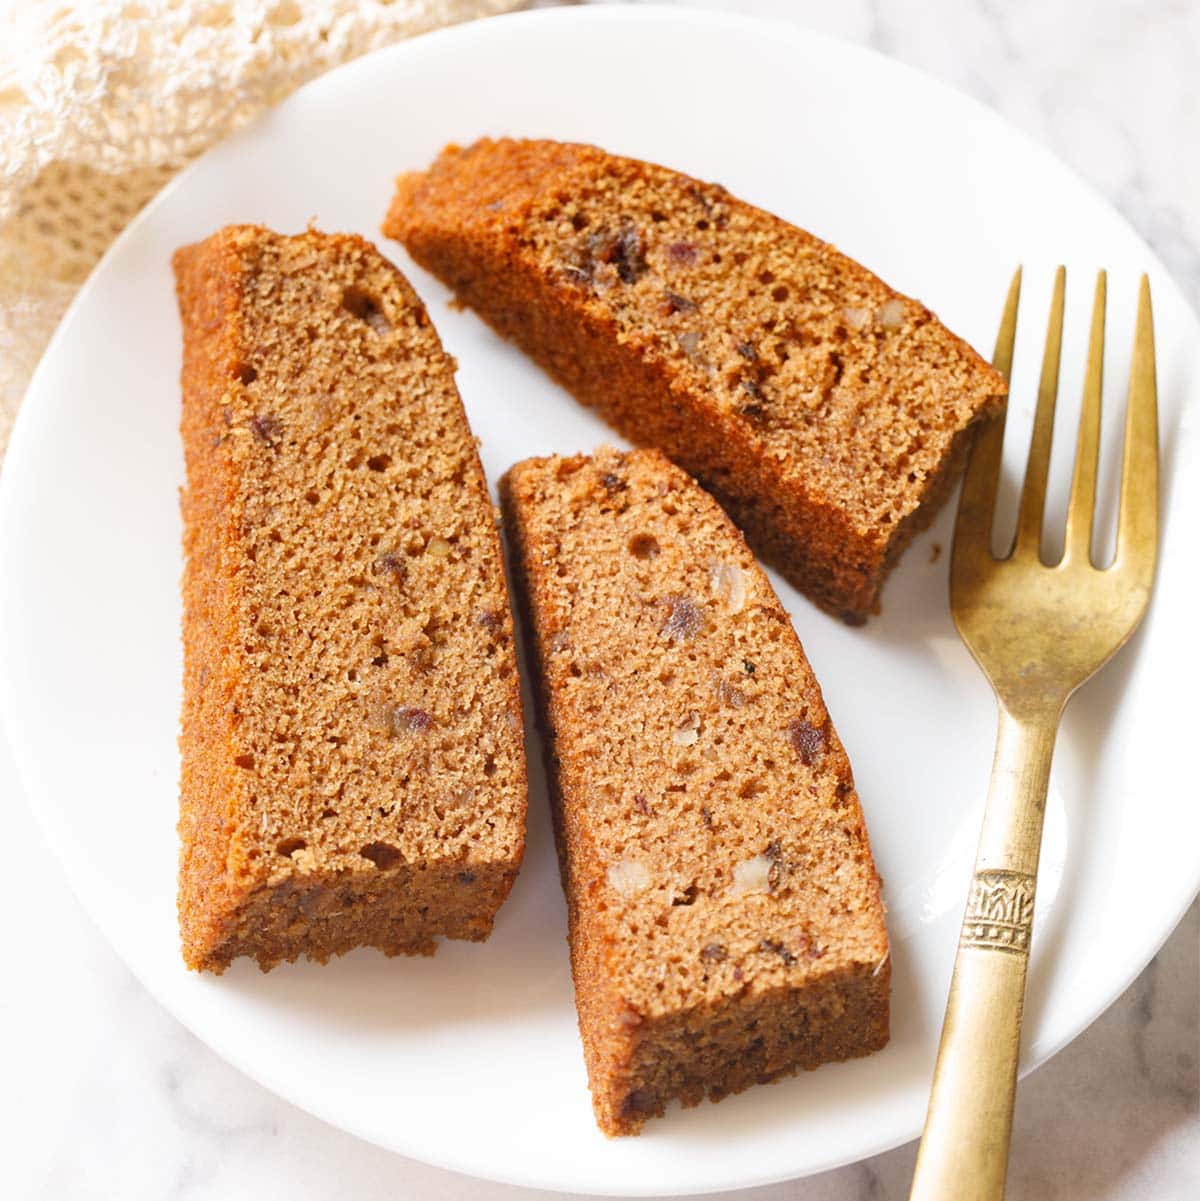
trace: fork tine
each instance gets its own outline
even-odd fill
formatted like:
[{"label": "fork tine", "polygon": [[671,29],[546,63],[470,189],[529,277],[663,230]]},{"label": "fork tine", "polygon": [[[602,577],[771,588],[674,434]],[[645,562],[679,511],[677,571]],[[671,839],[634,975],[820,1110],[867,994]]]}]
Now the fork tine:
[{"label": "fork tine", "polygon": [[[1002,411],[999,416],[979,427],[975,434],[963,483],[954,534],[953,555],[959,565],[966,556],[990,557],[990,538],[1001,463],[1005,416]],[[1011,279],[993,355],[993,365],[1007,383],[1011,373],[1022,277],[1022,271],[1019,266]]]},{"label": "fork tine", "polygon": [[1016,328],[1022,277],[1022,269],[1019,265],[1011,280],[993,354],[993,366],[1003,377],[1007,383],[1010,379],[1015,342]]},{"label": "fork tine", "polygon": [[1056,272],[1035,415],[1012,554],[1039,554],[1053,430],[1061,351],[1065,287],[1065,267],[1059,266]]},{"label": "fork tine", "polygon": [[1142,275],[1126,419],[1121,481],[1116,566],[1128,567],[1136,573],[1139,582],[1148,590],[1152,582],[1157,549],[1158,453],[1157,391],[1152,309],[1148,276]]},{"label": "fork tine", "polygon": [[1106,273],[1102,269],[1097,277],[1082,403],[1070,497],[1068,504],[1063,563],[1075,560],[1089,561],[1095,504],[1103,382],[1106,296]]}]

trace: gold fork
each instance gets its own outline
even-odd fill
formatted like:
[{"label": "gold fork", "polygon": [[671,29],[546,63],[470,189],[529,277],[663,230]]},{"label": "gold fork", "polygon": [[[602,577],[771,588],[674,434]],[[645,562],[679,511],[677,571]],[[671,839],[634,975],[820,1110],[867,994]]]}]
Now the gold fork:
[{"label": "gold fork", "polygon": [[[1068,697],[1127,641],[1145,612],[1153,583],[1157,548],[1158,439],[1154,343],[1148,279],[1141,281],[1125,429],[1116,558],[1108,569],[1098,569],[1091,558],[1100,422],[1107,276],[1097,278],[1084,390],[1062,559],[1056,566],[1045,566],[1040,549],[1062,338],[1065,269],[1056,272],[1034,424],[1013,544],[1008,556],[997,561],[990,548],[1004,428],[1003,416],[979,429],[965,475],[955,529],[951,570],[951,608],[958,631],[990,681],[998,701],[999,725],[993,768],[970,894],[964,917],[911,1196],[914,1201],[998,1201],[1004,1194],[1040,844],[1050,764],[1060,717]],[[1011,370],[1021,278],[1019,269],[1010,286],[993,362],[1007,380]]]}]

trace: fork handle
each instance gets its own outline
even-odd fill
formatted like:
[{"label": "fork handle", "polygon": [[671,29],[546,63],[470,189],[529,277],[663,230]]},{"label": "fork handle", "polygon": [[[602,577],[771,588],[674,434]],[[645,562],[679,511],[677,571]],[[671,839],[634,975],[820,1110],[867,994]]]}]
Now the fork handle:
[{"label": "fork handle", "polygon": [[914,1176],[911,1201],[1000,1201],[1004,1196],[1038,862],[1049,772],[1061,706],[1046,705],[1043,711],[1017,718],[1001,704],[996,751],[977,857],[953,972],[927,1115]]}]

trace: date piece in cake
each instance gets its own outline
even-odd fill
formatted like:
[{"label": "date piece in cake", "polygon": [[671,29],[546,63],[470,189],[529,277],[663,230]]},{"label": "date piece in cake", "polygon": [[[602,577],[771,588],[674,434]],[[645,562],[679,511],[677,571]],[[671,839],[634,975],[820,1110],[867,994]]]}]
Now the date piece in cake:
[{"label": "date piece in cake", "polygon": [[713,499],[657,451],[608,452],[589,457],[532,459],[513,467],[500,486],[518,591],[528,617],[569,927],[579,1024],[597,1121],[607,1134],[633,1134],[674,1097],[694,1105],[792,1072],[876,1051],[887,1042],[890,971],[879,883],[848,759],[789,618],[733,525]]},{"label": "date piece in cake", "polygon": [[253,956],[264,969],[302,954],[319,961],[363,944],[392,953],[432,952],[437,937],[484,939],[518,869],[524,844],[526,773],[510,610],[495,520],[478,455],[453,379],[454,368],[416,295],[399,272],[362,238],[308,232],[291,238],[254,227],[232,227],[177,253],[174,262],[184,334],[182,430],[188,478],[182,502],[185,548],[179,910],[184,957],[189,967],[220,972],[237,956]]},{"label": "date piece in cake", "polygon": [[503,335],[516,342],[564,386],[633,441],[661,449],[714,493],[758,552],[815,601],[853,623],[878,610],[883,578],[917,530],[931,520],[965,454],[965,435],[973,423],[1001,408],[1006,389],[1000,376],[918,302],[897,293],[866,269],[812,235],[711,185],[656,165],[610,155],[594,147],[545,141],[483,140],[465,149],[449,146],[426,172],[401,176],[383,229]]}]

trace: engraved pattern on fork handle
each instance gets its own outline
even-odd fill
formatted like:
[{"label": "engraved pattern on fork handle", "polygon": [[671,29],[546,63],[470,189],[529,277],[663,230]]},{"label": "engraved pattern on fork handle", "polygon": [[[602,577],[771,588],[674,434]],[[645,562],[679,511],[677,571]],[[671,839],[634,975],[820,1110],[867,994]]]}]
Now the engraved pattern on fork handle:
[{"label": "engraved pattern on fork handle", "polygon": [[1005,953],[1029,955],[1037,878],[1029,873],[1009,870],[979,869],[974,874],[960,938],[960,945],[1000,951]]}]

